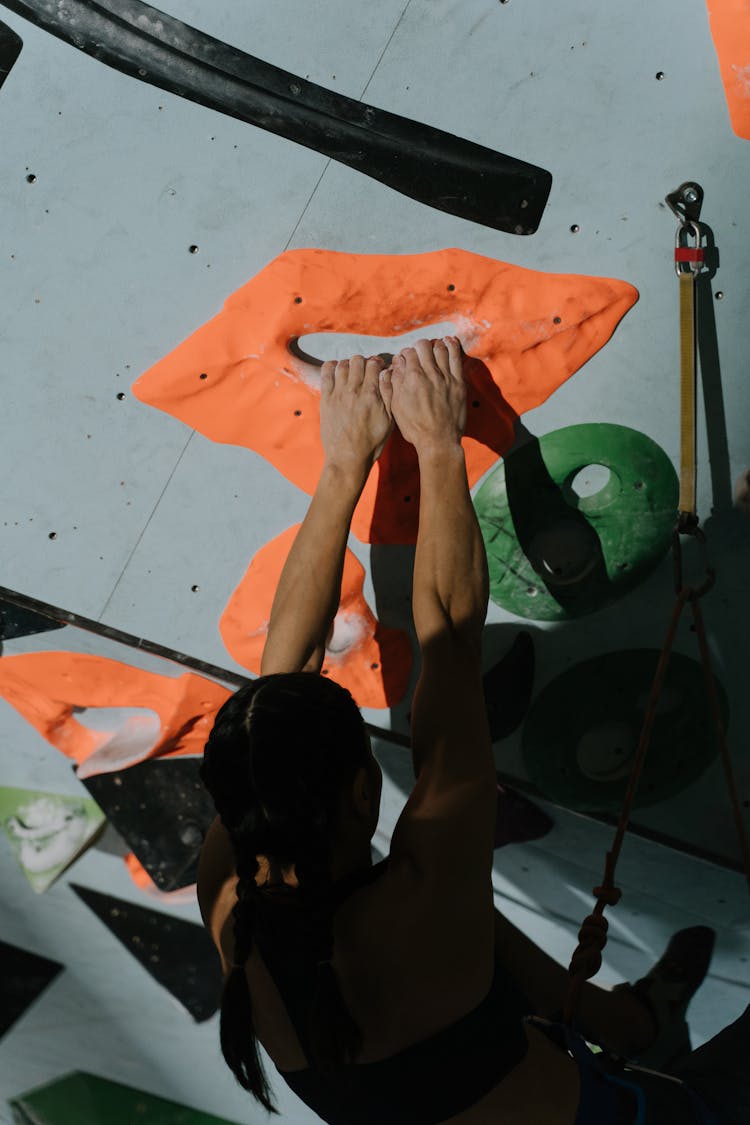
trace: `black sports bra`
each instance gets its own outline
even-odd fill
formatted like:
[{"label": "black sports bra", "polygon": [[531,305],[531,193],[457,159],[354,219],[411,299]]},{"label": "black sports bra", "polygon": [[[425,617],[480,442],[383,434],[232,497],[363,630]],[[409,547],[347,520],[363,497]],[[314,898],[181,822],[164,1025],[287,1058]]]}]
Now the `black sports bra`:
[{"label": "black sports bra", "polygon": [[[516,985],[496,962],[494,978],[487,996],[474,1010],[444,1030],[382,1061],[347,1066],[333,1085],[311,1067],[302,1070],[278,1073],[299,1098],[329,1125],[430,1125],[434,1125],[470,1107],[498,1085],[526,1054],[528,1044],[521,1021],[531,1008]],[[270,926],[257,938],[259,949],[278,988],[306,1056],[310,1059],[307,1019],[315,978],[315,965],[310,959],[295,958],[292,964],[281,963],[274,950]],[[339,881],[332,890],[334,906],[340,905],[354,890],[380,877],[387,870],[388,858],[365,872],[357,872]]]}]

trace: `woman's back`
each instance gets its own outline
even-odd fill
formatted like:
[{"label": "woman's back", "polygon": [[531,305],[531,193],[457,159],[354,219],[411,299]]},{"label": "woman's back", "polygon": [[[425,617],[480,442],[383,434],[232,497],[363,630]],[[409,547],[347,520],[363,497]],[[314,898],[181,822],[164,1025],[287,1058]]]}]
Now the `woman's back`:
[{"label": "woman's back", "polygon": [[[495,964],[494,935],[481,924],[484,912],[473,907],[471,890],[447,887],[436,879],[424,884],[408,865],[397,861],[378,864],[361,878],[376,877],[355,889],[336,912],[333,967],[347,1008],[362,1031],[364,1045],[355,1062],[370,1072],[361,1072],[363,1103],[370,1082],[385,1099],[391,1082],[393,1103],[406,1107],[413,1097],[424,1111],[431,1097],[440,1105],[460,1104],[460,1111],[431,1118],[456,1125],[526,1125],[573,1125],[578,1104],[579,1084],[576,1064],[536,1028],[523,1026],[523,997]],[[294,1018],[293,1002],[285,1003],[281,993],[293,987],[268,948],[264,957],[256,944],[246,969],[258,1038],[284,1078],[302,1096],[316,1086]],[[232,961],[232,890],[228,888],[226,920],[219,936],[227,963]],[[466,915],[474,908],[474,925]]]}]

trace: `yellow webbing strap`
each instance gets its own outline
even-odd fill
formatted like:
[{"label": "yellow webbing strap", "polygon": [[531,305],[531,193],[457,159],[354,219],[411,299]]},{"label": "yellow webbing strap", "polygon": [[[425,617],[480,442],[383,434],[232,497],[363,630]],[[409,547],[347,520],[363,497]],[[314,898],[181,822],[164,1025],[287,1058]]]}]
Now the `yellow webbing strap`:
[{"label": "yellow webbing strap", "polygon": [[679,511],[696,515],[696,358],[695,335],[695,280],[692,272],[681,272],[679,276],[680,288],[680,352],[681,388],[681,455]]}]

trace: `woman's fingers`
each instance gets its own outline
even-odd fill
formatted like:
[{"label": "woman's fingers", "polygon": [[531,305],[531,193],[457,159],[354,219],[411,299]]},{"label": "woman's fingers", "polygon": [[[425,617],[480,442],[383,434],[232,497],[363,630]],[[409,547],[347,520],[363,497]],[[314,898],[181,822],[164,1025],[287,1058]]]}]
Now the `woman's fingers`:
[{"label": "woman's fingers", "polygon": [[435,339],[420,339],[412,346],[405,347],[393,356],[390,364],[386,365],[382,356],[377,355],[366,358],[360,354],[341,360],[326,361],[322,366],[323,375],[330,373],[342,380],[354,380],[355,384],[363,382],[368,372],[379,374],[386,370],[393,372],[404,371],[407,365],[418,370],[420,367],[434,375],[441,374],[447,378],[450,374],[460,377],[462,356],[460,342],[455,336]]}]

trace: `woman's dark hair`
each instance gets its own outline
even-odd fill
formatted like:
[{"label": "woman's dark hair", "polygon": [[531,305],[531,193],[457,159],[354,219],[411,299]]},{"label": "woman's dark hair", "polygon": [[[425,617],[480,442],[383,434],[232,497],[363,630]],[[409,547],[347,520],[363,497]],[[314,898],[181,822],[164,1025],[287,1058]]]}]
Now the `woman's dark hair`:
[{"label": "woman's dark hair", "polygon": [[[223,1056],[239,1083],[259,1100],[269,1113],[279,1113],[269,1100],[268,1082],[258,1051],[245,968],[257,931],[271,933],[282,958],[309,963],[316,982],[308,1026],[313,1066],[330,1078],[354,1060],[362,1045],[362,1034],[346,1007],[330,963],[333,951],[333,912],[330,902],[332,853],[337,835],[341,794],[369,759],[362,715],[350,693],[335,682],[313,673],[300,672],[261,676],[232,695],[218,712],[205,749],[200,774],[237,856],[238,900],[233,912],[235,951],[233,967],[225,983],[221,1002],[220,1039]],[[256,854],[276,857],[283,865],[295,863],[299,887],[259,888],[254,880],[259,870]]]}]

